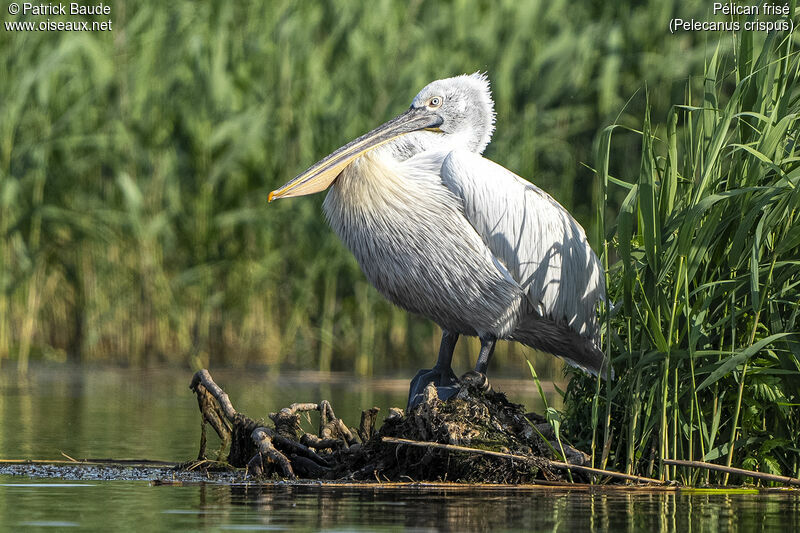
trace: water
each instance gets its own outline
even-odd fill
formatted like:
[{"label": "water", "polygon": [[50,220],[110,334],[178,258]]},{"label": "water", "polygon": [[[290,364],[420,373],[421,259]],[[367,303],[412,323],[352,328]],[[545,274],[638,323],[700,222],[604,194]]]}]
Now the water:
[{"label": "water", "polygon": [[[193,373],[174,369],[150,370],[87,369],[58,367],[34,368],[27,379],[21,381],[11,369],[0,369],[0,459],[63,459],[62,452],[76,459],[95,458],[145,458],[154,460],[183,461],[196,458],[200,432],[200,417],[195,395],[188,389]],[[405,406],[410,378],[361,380],[345,375],[320,375],[316,373],[281,374],[277,377],[266,372],[212,370],[212,377],[229,395],[236,409],[254,418],[266,418],[268,414],[295,402],[317,402],[323,399],[330,401],[337,415],[353,428],[358,426],[362,409],[378,405],[385,414],[390,406]],[[493,380],[497,387],[507,392],[513,400],[524,404],[533,410],[542,410],[535,386],[531,380]],[[548,402],[558,404],[557,394],[548,392]],[[209,440],[209,449],[218,442]]]},{"label": "water", "polygon": [[248,530],[370,531],[377,530],[460,531],[473,530],[512,531],[752,531],[789,531],[800,527],[800,499],[797,494],[714,494],[599,492],[591,493],[544,488],[528,490],[432,490],[287,486],[281,485],[253,486],[200,485],[180,486],[152,486],[146,482],[117,481],[107,482],[63,482],[0,476],[0,515],[3,528],[68,529],[72,527],[90,530],[211,530],[215,531]]},{"label": "water", "polygon": [[[624,531],[800,531],[800,495],[796,492],[758,493],[754,491],[723,494],[686,491],[673,492],[581,491],[542,487],[529,489],[344,487],[340,486],[273,484],[260,486],[201,483],[158,486],[147,481],[109,481],[53,479],[0,475],[0,530],[205,530],[214,531],[259,530],[358,531],[389,530]],[[38,369],[24,382],[5,370],[0,377],[0,458],[64,459],[61,453],[77,458],[142,458],[180,461],[193,458],[197,452],[199,421],[196,403],[188,388],[190,372],[83,370]],[[214,372],[215,380],[228,391],[236,408],[258,417],[285,405],[287,399],[309,401],[330,398],[339,416],[355,426],[362,407],[376,405],[383,408],[404,403],[407,384],[403,379],[356,382],[348,378],[321,380],[319,376],[289,375],[277,380],[258,374]],[[497,386],[534,409],[536,392],[523,383],[509,382]]]}]

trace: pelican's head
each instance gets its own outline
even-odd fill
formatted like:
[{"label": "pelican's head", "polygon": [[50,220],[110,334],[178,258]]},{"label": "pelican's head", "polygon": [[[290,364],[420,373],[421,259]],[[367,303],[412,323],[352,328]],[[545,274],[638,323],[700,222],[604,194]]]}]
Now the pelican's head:
[{"label": "pelican's head", "polygon": [[329,187],[342,171],[356,159],[369,151],[382,147],[391,151],[394,157],[404,159],[426,150],[445,150],[464,149],[481,154],[490,141],[494,126],[495,113],[488,80],[485,74],[475,73],[435,81],[429,84],[419,92],[406,112],[342,147],[332,153],[278,189],[269,193],[269,201],[279,198],[306,195],[321,191]]},{"label": "pelican's head", "polygon": [[490,141],[494,130],[495,112],[488,79],[486,75],[478,72],[470,75],[464,75],[435,81],[427,85],[413,100],[411,108],[429,109],[443,120],[438,128],[441,138],[434,140],[439,144],[436,148],[464,149],[477,153],[482,153]]}]

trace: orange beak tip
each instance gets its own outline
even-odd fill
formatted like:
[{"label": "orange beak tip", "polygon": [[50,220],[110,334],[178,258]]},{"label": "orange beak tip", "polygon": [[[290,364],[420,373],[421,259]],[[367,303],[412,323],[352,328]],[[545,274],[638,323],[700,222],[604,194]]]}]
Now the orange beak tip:
[{"label": "orange beak tip", "polygon": [[269,193],[268,198],[268,203],[272,202],[274,197],[275,191],[273,191]]}]

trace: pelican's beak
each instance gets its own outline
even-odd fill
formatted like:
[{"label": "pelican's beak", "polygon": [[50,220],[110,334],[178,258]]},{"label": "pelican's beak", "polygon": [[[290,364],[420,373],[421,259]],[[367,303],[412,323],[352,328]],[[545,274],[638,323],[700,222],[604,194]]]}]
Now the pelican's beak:
[{"label": "pelican's beak", "polygon": [[426,108],[411,108],[406,112],[342,147],[332,153],[278,189],[271,192],[268,197],[268,202],[278,198],[301,196],[318,192],[327,189],[342,171],[346,167],[357,158],[366,152],[407,133],[425,129],[435,129],[442,124],[442,117]]}]

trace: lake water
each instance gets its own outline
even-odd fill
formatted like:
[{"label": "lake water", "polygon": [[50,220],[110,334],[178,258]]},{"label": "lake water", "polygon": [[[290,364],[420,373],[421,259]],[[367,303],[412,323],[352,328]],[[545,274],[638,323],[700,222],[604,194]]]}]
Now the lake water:
[{"label": "lake water", "polygon": [[[370,531],[377,530],[457,531],[490,529],[494,531],[800,531],[800,492],[733,492],[725,494],[691,491],[637,493],[625,491],[577,491],[550,487],[501,489],[296,485],[278,483],[265,485],[233,485],[206,483],[159,485],[146,481],[105,481],[0,475],[0,530],[207,530],[212,531],[245,530]],[[36,368],[22,381],[9,369],[0,370],[0,459],[64,459],[62,453],[74,458],[138,458],[183,461],[196,457],[200,428],[196,401],[187,387],[192,373],[172,370],[148,371],[87,370],[58,368]],[[344,376],[284,375],[277,379],[260,372],[213,372],[215,379],[229,394],[236,408],[252,416],[263,416],[291,402],[330,399],[338,415],[354,427],[363,408],[376,405],[385,413],[388,407],[404,405],[407,380],[356,381]],[[525,381],[496,381],[494,385],[533,410],[538,409],[535,387]]]}]

